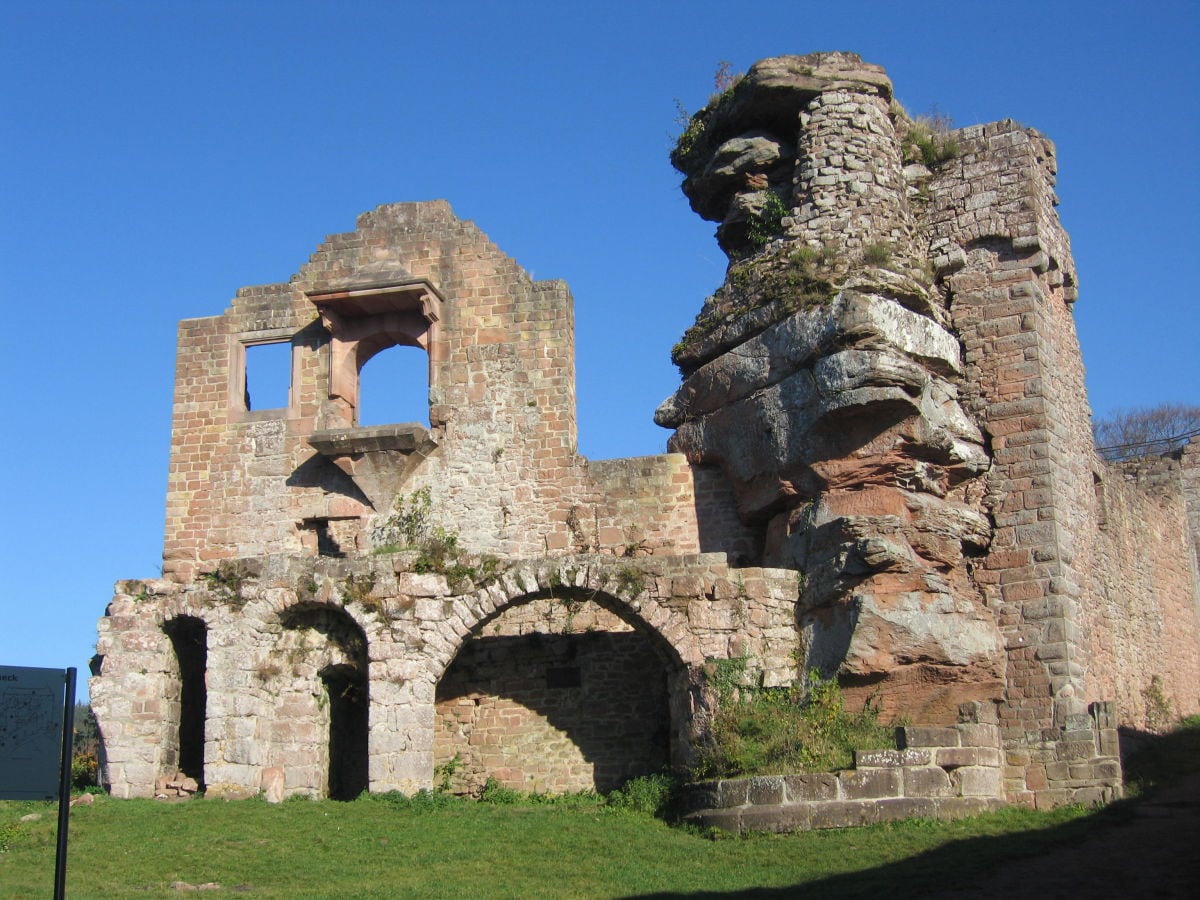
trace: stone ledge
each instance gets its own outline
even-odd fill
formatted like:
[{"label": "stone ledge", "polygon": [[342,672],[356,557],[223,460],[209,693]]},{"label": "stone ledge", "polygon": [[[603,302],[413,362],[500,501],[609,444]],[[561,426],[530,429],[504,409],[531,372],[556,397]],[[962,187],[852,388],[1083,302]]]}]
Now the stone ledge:
[{"label": "stone ledge", "polygon": [[307,441],[310,445],[324,455],[331,457],[381,451],[398,451],[402,453],[410,453],[416,450],[429,433],[428,429],[416,423],[319,431],[313,433]]},{"label": "stone ledge", "polygon": [[701,809],[687,814],[684,819],[691,824],[736,832],[785,832],[854,827],[917,818],[950,821],[1000,810],[1008,804],[998,797],[913,798],[849,801],[814,801],[766,806],[751,806],[732,809]]},{"label": "stone ledge", "polygon": [[833,773],[805,773],[725,779],[688,785],[684,792],[685,819],[698,824],[737,831],[785,831],[856,826],[916,817],[949,819],[976,814],[1005,806],[1004,757],[1000,748],[1000,731],[996,725],[974,721],[946,727],[905,727],[896,730],[902,749],[860,750],[855,752],[856,768]]}]

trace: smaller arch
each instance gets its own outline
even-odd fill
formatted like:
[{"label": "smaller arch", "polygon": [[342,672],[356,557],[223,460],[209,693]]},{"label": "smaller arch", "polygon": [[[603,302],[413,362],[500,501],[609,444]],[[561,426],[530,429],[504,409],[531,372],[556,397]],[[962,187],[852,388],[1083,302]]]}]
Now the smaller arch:
[{"label": "smaller arch", "polygon": [[[368,640],[365,630],[346,609],[326,603],[304,602],[291,604],[276,614],[285,631],[275,649],[289,659],[295,678],[313,680],[303,690],[291,689],[278,705],[281,712],[287,709],[289,718],[276,718],[273,725],[277,733],[292,735],[287,748],[307,766],[316,768],[308,788],[325,792],[331,799],[352,800],[368,787],[370,690]],[[315,739],[310,735],[312,718],[324,719],[324,734]],[[304,738],[295,735],[304,732],[307,724],[309,730]]]}]

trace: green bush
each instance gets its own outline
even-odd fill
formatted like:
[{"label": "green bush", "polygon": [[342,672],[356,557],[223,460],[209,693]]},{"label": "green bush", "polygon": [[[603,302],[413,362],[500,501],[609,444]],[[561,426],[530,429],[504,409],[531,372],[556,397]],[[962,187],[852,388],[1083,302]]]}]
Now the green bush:
[{"label": "green bush", "polygon": [[869,705],[857,713],[846,712],[840,689],[834,679],[823,679],[815,672],[809,673],[808,684],[777,688],[731,687],[733,671],[724,672],[718,663],[709,679],[717,694],[718,708],[711,722],[708,742],[700,750],[691,772],[696,779],[804,771],[832,771],[851,767],[855,749],[895,748],[895,728],[878,724],[877,711]]},{"label": "green bush", "polygon": [[783,219],[792,212],[779,195],[771,191],[767,191],[763,207],[760,213],[749,220],[747,236],[750,245],[756,249],[762,248],[774,238],[781,234],[783,229]]},{"label": "green bush", "polygon": [[669,773],[658,773],[632,779],[620,788],[609,793],[605,799],[606,807],[614,810],[644,814],[661,818],[667,818],[676,805],[680,784],[679,778]]},{"label": "green bush", "polygon": [[72,762],[72,786],[80,790],[98,785],[98,760],[94,753],[81,751],[73,753]]}]

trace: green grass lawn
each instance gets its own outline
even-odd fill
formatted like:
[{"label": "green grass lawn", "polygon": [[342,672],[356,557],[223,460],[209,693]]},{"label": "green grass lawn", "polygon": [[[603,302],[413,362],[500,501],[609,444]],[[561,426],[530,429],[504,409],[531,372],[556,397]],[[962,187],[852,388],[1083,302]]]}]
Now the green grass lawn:
[{"label": "green grass lawn", "polygon": [[[890,897],[953,885],[946,871],[967,876],[996,861],[1044,848],[1053,835],[1066,839],[1089,819],[1083,810],[1064,810],[1049,815],[1013,810],[956,823],[913,822],[846,831],[714,839],[641,814],[608,810],[599,805],[496,805],[463,802],[434,809],[362,799],[351,803],[296,801],[274,806],[258,801],[222,802],[201,799],[175,804],[98,797],[96,804],[72,811],[67,888],[71,898],[179,896],[169,884],[218,882],[222,893],[240,892],[259,897],[615,897],[662,893],[731,892],[826,882],[819,896],[867,896],[885,889]],[[0,840],[0,897],[49,897],[53,882],[55,805],[9,802],[0,804]],[[27,812],[41,812],[39,821],[11,825]]]},{"label": "green grass lawn", "polygon": [[[738,837],[672,827],[648,814],[614,807],[619,799],[571,798],[554,802],[515,802],[512,793],[498,790],[489,802],[469,802],[435,794],[412,800],[368,796],[349,803],[300,800],[272,806],[260,800],[230,802],[204,799],[175,803],[97,797],[94,804],[72,810],[67,894],[74,899],[179,896],[171,882],[218,883],[220,893],[269,898],[520,897],[746,896],[780,898],[801,893],[822,899],[879,896],[900,900],[968,887],[992,869],[1128,823],[1132,810],[1127,802],[1097,811],[1071,807],[1044,814],[1016,808],[953,823],[914,821],[850,830]],[[52,895],[57,805],[53,803],[0,802],[0,899],[43,898]],[[1200,767],[1200,721],[1190,721],[1173,734],[1147,737],[1126,768],[1136,790],[1152,789]],[[20,822],[30,812],[41,818]]]}]

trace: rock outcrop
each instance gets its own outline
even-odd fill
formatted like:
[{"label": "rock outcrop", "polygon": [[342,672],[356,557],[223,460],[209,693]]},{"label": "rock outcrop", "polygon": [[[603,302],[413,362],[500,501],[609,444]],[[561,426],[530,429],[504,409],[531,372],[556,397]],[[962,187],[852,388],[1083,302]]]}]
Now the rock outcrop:
[{"label": "rock outcrop", "polygon": [[[669,444],[696,465],[720,466],[734,488],[740,517],[761,531],[762,563],[808,573],[798,617],[809,665],[835,671],[864,691],[880,691],[887,707],[911,709],[916,697],[920,716],[951,720],[959,702],[998,696],[1003,674],[1003,644],[993,616],[970,577],[970,560],[988,547],[992,529],[983,501],[989,460],[981,430],[959,401],[964,363],[943,294],[933,282],[934,267],[922,251],[906,175],[904,140],[913,123],[892,102],[891,84],[881,69],[842,52],[764,60],[694,117],[672,160],[685,175],[683,189],[698,214],[720,223],[716,236],[732,260],[726,281],[708,302],[674,355],[685,375],[681,388],[660,406],[655,420],[676,431]],[[929,175],[924,166],[911,166],[909,175]]]}]

